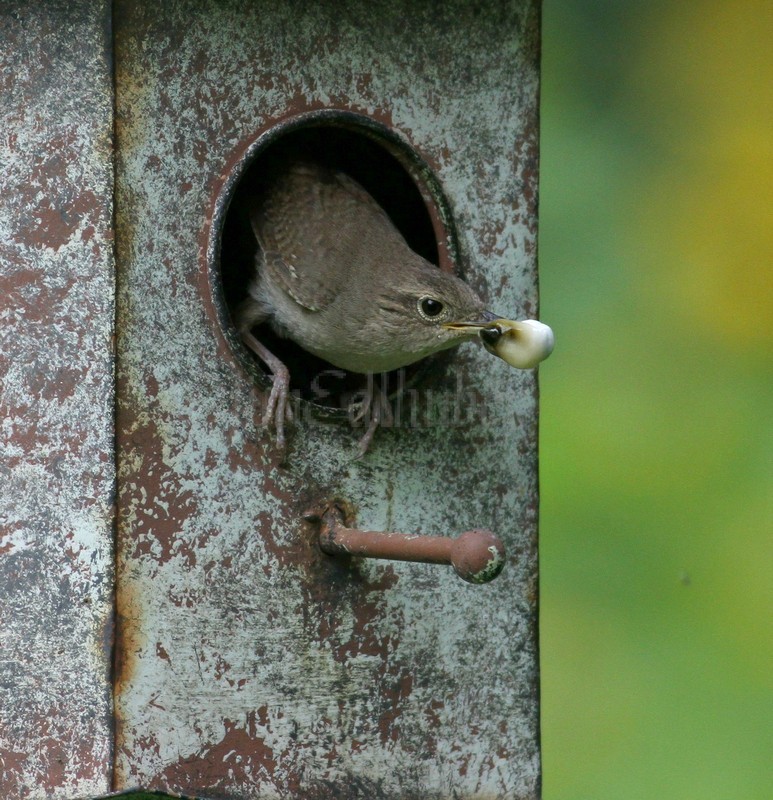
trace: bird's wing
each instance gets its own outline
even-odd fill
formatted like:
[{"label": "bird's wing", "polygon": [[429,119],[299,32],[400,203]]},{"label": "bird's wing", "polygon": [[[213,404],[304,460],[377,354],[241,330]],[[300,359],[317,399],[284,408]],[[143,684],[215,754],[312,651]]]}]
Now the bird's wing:
[{"label": "bird's wing", "polygon": [[352,269],[363,268],[358,256],[364,231],[387,238],[401,237],[383,210],[361,186],[346,175],[309,164],[293,164],[271,187],[263,199],[251,212],[252,226],[263,254],[261,267],[266,270],[270,279],[281,287],[300,305],[312,311],[321,311],[331,304],[351,279]]}]

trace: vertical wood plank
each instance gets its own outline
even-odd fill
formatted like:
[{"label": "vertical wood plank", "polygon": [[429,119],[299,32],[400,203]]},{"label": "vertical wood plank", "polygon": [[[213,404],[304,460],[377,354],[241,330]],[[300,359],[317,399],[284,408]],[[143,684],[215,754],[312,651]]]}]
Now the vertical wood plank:
[{"label": "vertical wood plank", "polygon": [[80,0],[65,3],[12,0],[0,6],[0,432],[0,795],[4,798],[68,798],[98,794],[110,789],[112,766],[111,661],[113,581],[113,332],[114,306],[112,118],[113,106],[109,3]]},{"label": "vertical wood plank", "polygon": [[[539,12],[536,2],[243,3],[183,0],[170,6],[121,0],[116,3],[119,448],[117,771],[119,789],[133,786],[223,798],[535,798],[539,792],[537,601],[536,377],[515,372],[472,345],[455,354],[446,374],[421,388],[422,415],[418,425],[380,431],[370,454],[354,462],[356,435],[344,421],[324,423],[301,410],[286,465],[280,465],[265,433],[256,428],[256,388],[220,311],[215,263],[221,197],[245,153],[261,131],[292,114],[334,109],[365,115],[389,127],[430,166],[450,199],[467,275],[493,308],[516,319],[537,314],[536,222]],[[341,495],[358,508],[357,522],[366,529],[438,534],[485,526],[503,537],[511,557],[501,577],[485,588],[465,585],[447,568],[380,562],[339,566],[320,553],[300,517],[310,504]]]}]

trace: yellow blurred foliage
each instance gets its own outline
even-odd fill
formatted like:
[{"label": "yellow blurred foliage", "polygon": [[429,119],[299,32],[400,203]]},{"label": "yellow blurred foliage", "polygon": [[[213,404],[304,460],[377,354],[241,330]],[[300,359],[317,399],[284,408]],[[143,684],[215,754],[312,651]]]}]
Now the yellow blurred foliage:
[{"label": "yellow blurred foliage", "polygon": [[[664,152],[662,167],[641,187],[637,246],[646,252],[651,271],[643,276],[645,288],[687,325],[698,326],[697,334],[712,339],[730,350],[770,345],[773,340],[773,56],[773,2],[674,4],[651,20],[649,45],[641,49],[630,76],[634,92],[653,117],[649,132]],[[667,243],[668,253],[658,252],[660,243]]]}]

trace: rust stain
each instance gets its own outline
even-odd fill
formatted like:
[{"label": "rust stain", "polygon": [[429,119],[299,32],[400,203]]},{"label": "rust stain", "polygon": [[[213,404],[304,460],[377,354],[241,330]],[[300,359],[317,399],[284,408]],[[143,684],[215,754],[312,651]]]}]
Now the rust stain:
[{"label": "rust stain", "polygon": [[[130,582],[124,582],[116,596],[116,613],[113,676],[113,693],[119,702],[126,686],[134,680],[139,657],[147,643],[142,616],[142,602]],[[123,722],[120,701],[116,706],[116,738],[120,741]]]},{"label": "rust stain", "polygon": [[223,719],[224,735],[218,743],[207,747],[200,753],[181,760],[167,768],[154,782],[155,786],[174,791],[187,791],[191,785],[208,787],[210,796],[232,797],[233,785],[248,787],[258,782],[268,781],[276,771],[277,757],[273,750],[259,736],[260,725],[259,710],[248,713],[243,723],[228,719]]}]

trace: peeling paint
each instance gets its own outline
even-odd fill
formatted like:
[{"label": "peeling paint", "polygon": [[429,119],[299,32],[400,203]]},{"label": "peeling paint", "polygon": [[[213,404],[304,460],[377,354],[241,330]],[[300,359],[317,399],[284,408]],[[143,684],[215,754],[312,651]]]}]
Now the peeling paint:
[{"label": "peeling paint", "polygon": [[[217,204],[232,168],[262,130],[295,114],[330,108],[366,115],[396,131],[435,172],[451,204],[465,274],[497,311],[512,319],[536,312],[536,210],[538,10],[533,3],[378,4],[364,17],[360,3],[260,5],[186,0],[164,8],[118,0],[116,7],[119,410],[118,652],[116,789],[136,787],[225,798],[265,797],[474,798],[539,796],[536,606],[536,385],[533,373],[515,373],[474,345],[462,350],[420,391],[434,417],[421,427],[381,430],[367,458],[354,462],[355,435],[342,420],[302,419],[294,431],[286,466],[281,466],[266,435],[255,426],[258,391],[220,320],[209,255],[217,235]],[[332,559],[322,554],[301,514],[330,497],[343,497],[356,507],[358,523],[368,529],[445,534],[481,527],[497,532],[510,554],[504,573],[489,587],[466,586],[447,569],[424,565]],[[455,421],[450,418],[456,392],[483,402]]]},{"label": "peeling paint", "polygon": [[111,665],[113,577],[113,368],[114,268],[112,246],[112,81],[107,32],[109,4],[78,1],[66,4],[10,1],[0,11],[3,46],[0,52],[0,103],[5,118],[0,143],[0,393],[0,791],[4,800],[85,796],[109,791],[112,770]]}]

